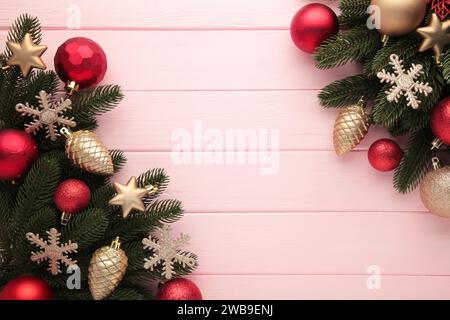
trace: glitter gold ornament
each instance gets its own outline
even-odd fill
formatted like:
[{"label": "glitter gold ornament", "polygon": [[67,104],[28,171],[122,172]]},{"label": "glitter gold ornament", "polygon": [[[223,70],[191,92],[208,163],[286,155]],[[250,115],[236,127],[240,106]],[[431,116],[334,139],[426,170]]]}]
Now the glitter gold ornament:
[{"label": "glitter gold ornament", "polygon": [[361,142],[368,132],[370,125],[370,118],[366,110],[366,101],[362,99],[355,105],[349,106],[342,108],[337,117],[335,122],[333,136],[334,148],[337,155],[340,156],[352,150]]},{"label": "glitter gold ornament", "polygon": [[95,251],[90,262],[89,269],[88,280],[90,291],[95,301],[96,300],[102,300],[114,291],[124,277],[128,264],[128,259],[124,251],[120,247],[121,244],[118,237],[111,243],[111,246],[105,246]]},{"label": "glitter gold ornament", "polygon": [[427,174],[421,184],[420,189],[421,198],[424,205],[431,213],[443,217],[450,218],[450,166],[440,167],[438,158],[433,158],[433,170]]},{"label": "glitter gold ornament", "polygon": [[138,187],[136,177],[132,176],[129,180],[126,185],[118,183],[114,183],[114,188],[116,189],[117,195],[110,200],[108,204],[114,205],[118,205],[122,206],[123,217],[127,218],[130,212],[134,209],[142,212],[145,211],[145,207],[143,199],[146,195],[156,192],[157,188],[151,185],[147,186],[143,188]]},{"label": "glitter gold ornament", "polygon": [[439,65],[441,62],[441,57],[445,46],[450,43],[450,20],[441,22],[437,14],[433,14],[429,25],[425,27],[418,28],[417,32],[424,38],[418,51],[423,52],[430,49],[433,49],[436,61]]},{"label": "glitter gold ornament", "polygon": [[66,145],[66,154],[73,164],[88,172],[101,175],[112,175],[114,172],[113,162],[108,150],[104,145],[97,137],[95,133],[90,131],[84,130],[72,132],[66,128],[63,128],[59,131],[67,138]]},{"label": "glitter gold ornament", "polygon": [[25,77],[29,74],[32,68],[46,69],[46,65],[41,58],[42,54],[47,50],[47,46],[43,45],[38,45],[34,44],[31,35],[28,33],[26,33],[21,43],[17,43],[12,41],[8,41],[7,45],[9,49],[12,53],[12,56],[8,59],[7,64],[7,68],[11,66],[19,66],[20,70]]},{"label": "glitter gold ornament", "polygon": [[426,13],[426,0],[371,0],[371,4],[374,8],[372,17],[376,20],[377,18],[381,21],[375,21],[375,24],[379,23],[379,32],[386,36],[403,36],[415,30],[422,22]]}]

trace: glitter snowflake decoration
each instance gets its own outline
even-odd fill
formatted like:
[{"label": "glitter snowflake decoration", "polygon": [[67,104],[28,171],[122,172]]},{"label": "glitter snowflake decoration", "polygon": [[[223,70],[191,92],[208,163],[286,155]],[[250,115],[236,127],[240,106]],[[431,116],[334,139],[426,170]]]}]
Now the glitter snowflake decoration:
[{"label": "glitter snowflake decoration", "polygon": [[434,90],[426,83],[416,81],[419,76],[423,74],[423,66],[419,64],[413,64],[409,70],[405,71],[403,63],[396,54],[391,54],[389,64],[393,66],[394,73],[390,73],[383,70],[377,74],[378,78],[381,79],[381,83],[387,83],[392,84],[392,88],[386,91],[387,99],[390,102],[398,102],[398,100],[401,96],[405,96],[407,101],[407,105],[414,109],[418,109],[421,102],[417,97],[417,93],[421,93],[426,96]]},{"label": "glitter snowflake decoration", "polygon": [[66,255],[73,252],[77,252],[78,245],[70,241],[65,244],[60,244],[60,238],[61,234],[54,228],[53,228],[46,232],[48,235],[48,240],[46,241],[39,237],[39,234],[27,233],[26,236],[30,242],[42,250],[38,252],[32,252],[31,259],[34,262],[40,263],[46,260],[49,260],[49,266],[47,269],[53,275],[57,275],[62,272],[60,268],[60,261],[68,267],[77,263],[77,262]]},{"label": "glitter snowflake decoration", "polygon": [[36,96],[39,102],[39,107],[30,106],[29,103],[23,104],[20,103],[16,105],[16,111],[20,113],[23,116],[32,116],[33,120],[30,124],[26,124],[26,132],[35,134],[45,126],[47,135],[46,138],[50,138],[50,140],[55,141],[59,135],[58,126],[63,127],[75,127],[76,123],[73,118],[64,117],[63,113],[71,109],[71,100],[61,98],[59,102],[54,103],[51,99],[51,95],[44,91],[40,91],[38,96]]},{"label": "glitter snowflake decoration", "polygon": [[176,274],[174,270],[174,263],[178,263],[184,266],[195,267],[196,261],[194,257],[189,253],[180,251],[183,245],[189,244],[190,238],[188,235],[182,234],[175,240],[171,238],[171,228],[167,224],[162,227],[157,229],[158,238],[153,240],[151,236],[142,240],[145,249],[152,250],[154,254],[149,259],[145,258],[144,268],[152,270],[159,264],[162,263],[163,270],[162,275],[167,279],[171,279]]}]

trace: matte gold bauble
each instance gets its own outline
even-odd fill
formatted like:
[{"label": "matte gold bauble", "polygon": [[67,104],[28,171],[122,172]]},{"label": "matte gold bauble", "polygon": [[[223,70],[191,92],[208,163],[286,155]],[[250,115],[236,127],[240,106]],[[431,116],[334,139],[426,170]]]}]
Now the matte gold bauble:
[{"label": "matte gold bauble", "polygon": [[[375,13],[379,10],[380,26],[379,32],[384,35],[391,36],[402,36],[410,33],[416,29],[422,22],[426,13],[426,0],[371,0],[371,6],[377,6],[378,8],[372,11]],[[379,18],[376,14],[372,17]]]},{"label": "matte gold bauble", "polygon": [[428,210],[432,213],[439,216],[449,218],[450,216],[450,165],[442,168],[438,168],[435,170],[428,173],[425,177],[421,184],[420,189],[421,198],[423,203]]}]

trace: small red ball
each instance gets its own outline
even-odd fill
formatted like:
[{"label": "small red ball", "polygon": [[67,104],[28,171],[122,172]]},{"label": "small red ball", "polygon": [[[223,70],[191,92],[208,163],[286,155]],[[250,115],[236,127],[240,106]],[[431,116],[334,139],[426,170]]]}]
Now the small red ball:
[{"label": "small red ball", "polygon": [[446,144],[450,146],[450,96],[440,101],[433,111],[431,117],[431,126],[433,134],[439,139]]},{"label": "small red ball", "polygon": [[91,197],[91,193],[89,188],[83,181],[76,179],[68,179],[59,184],[55,192],[54,197],[54,202],[58,209],[63,212],[70,214],[78,213],[86,209],[90,202]]},{"label": "small red ball", "polygon": [[37,277],[31,276],[22,276],[8,282],[0,293],[0,300],[50,300],[52,297],[52,290],[48,284],[43,280]]},{"label": "small red ball", "polygon": [[103,79],[107,69],[107,62],[106,55],[101,46],[92,40],[82,37],[76,37],[68,40],[59,47],[54,58],[54,65],[57,73],[63,82],[73,81],[78,84],[80,88],[84,88],[93,86],[97,84]]},{"label": "small red ball", "polygon": [[37,159],[39,155],[38,147],[33,137],[29,134],[23,131],[15,129],[5,129],[0,131],[0,180],[13,180],[21,178],[28,170]]},{"label": "small red ball", "polygon": [[292,21],[290,29],[292,39],[296,46],[303,51],[309,53],[314,53],[318,46],[319,46],[327,39],[335,35],[339,32],[339,21],[334,11],[324,4],[316,3],[312,3],[303,7],[297,12]]},{"label": "small red ball", "polygon": [[381,139],[374,142],[370,147],[368,153],[368,158],[371,165],[377,170],[385,172],[391,171],[397,168],[400,163],[403,156],[403,151],[398,144],[394,141],[390,139]]},{"label": "small red ball", "polygon": [[169,281],[163,284],[159,289],[156,296],[157,300],[203,300],[202,295],[200,290],[195,283],[187,279],[183,278],[177,278]]}]

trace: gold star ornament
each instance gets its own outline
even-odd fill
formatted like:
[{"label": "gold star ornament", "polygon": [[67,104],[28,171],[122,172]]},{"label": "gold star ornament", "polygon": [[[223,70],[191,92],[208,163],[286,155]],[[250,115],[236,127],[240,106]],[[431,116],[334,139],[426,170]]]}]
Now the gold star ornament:
[{"label": "gold star ornament", "polygon": [[116,189],[117,195],[110,200],[108,204],[114,205],[118,205],[122,206],[123,217],[127,218],[129,214],[132,210],[145,211],[145,206],[143,200],[144,197],[149,194],[155,192],[156,188],[152,186],[149,186],[145,188],[139,188],[137,185],[136,177],[132,176],[129,180],[125,186],[119,183],[114,183],[114,188]]},{"label": "gold star ornament", "polygon": [[441,22],[437,14],[433,14],[429,25],[425,27],[418,28],[417,31],[423,38],[422,44],[419,49],[420,53],[430,49],[433,49],[435,56],[437,62],[439,63],[441,58],[442,52],[445,46],[450,43],[450,20],[445,21]]},{"label": "gold star ornament", "polygon": [[33,68],[46,69],[46,65],[41,58],[42,54],[47,50],[47,46],[43,45],[38,45],[34,44],[31,35],[28,33],[26,33],[24,38],[21,43],[17,43],[10,41],[6,42],[8,47],[12,53],[12,55],[7,62],[7,66],[19,66],[23,76],[27,76]]}]

